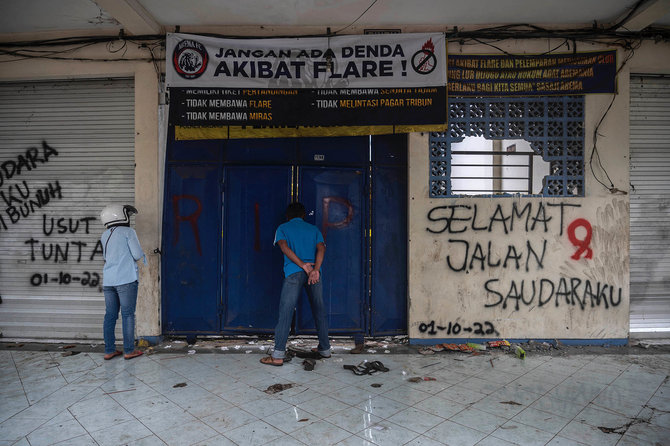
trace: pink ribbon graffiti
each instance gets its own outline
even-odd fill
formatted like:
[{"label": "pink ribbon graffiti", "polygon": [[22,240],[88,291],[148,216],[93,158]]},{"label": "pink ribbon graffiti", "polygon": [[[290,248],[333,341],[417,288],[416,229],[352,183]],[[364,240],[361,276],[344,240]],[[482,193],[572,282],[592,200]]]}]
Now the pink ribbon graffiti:
[{"label": "pink ribbon graffiti", "polygon": [[[570,257],[575,260],[579,260],[582,254],[586,252],[585,258],[592,259],[593,255],[593,250],[589,247],[592,236],[592,227],[586,219],[580,218],[573,221],[568,228],[568,238],[573,245],[580,248]],[[586,231],[586,236],[581,240],[576,237],[575,230],[579,227],[583,227]]]}]

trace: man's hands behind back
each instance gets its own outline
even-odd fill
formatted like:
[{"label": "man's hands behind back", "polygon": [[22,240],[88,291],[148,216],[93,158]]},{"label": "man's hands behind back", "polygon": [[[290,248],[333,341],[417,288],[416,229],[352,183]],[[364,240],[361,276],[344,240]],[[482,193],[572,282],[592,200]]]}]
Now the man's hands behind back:
[{"label": "man's hands behind back", "polygon": [[308,280],[308,284],[311,285],[318,283],[320,279],[320,274],[318,270],[314,269],[309,273]]}]

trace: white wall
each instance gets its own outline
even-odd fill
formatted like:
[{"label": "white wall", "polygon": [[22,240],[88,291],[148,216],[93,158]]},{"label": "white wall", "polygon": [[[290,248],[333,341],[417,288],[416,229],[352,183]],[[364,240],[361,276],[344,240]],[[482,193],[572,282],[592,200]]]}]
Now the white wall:
[{"label": "white wall", "polygon": [[[612,95],[587,95],[585,102],[585,197],[559,199],[537,198],[429,198],[429,171],[428,134],[410,134],[409,179],[409,333],[412,341],[449,338],[621,339],[629,336],[629,198],[626,194],[612,193],[597,183],[588,165],[593,146],[593,131],[612,99]],[[611,108],[599,131],[598,148],[604,167],[617,188],[625,193],[629,187],[628,135],[629,109],[629,71],[670,73],[669,45],[645,44],[618,76],[618,93]],[[568,226],[577,219],[585,219],[592,228],[592,258],[572,259],[578,249],[568,238]],[[500,46],[513,53],[542,53],[559,43],[545,40],[533,42],[507,42]],[[450,42],[449,54],[489,54],[492,48],[482,45],[461,46]],[[518,213],[530,205],[529,225],[526,229],[526,214],[511,220],[515,205]],[[607,49],[591,45],[578,44],[578,51]],[[576,227],[576,239],[585,239],[585,227]],[[452,222],[451,228],[446,227],[450,216],[469,220]],[[486,261],[475,260],[470,267],[474,251],[476,257],[486,256]],[[621,49],[618,54],[618,65],[626,58]],[[466,245],[469,250],[467,265],[463,268]],[[606,287],[598,305],[597,290]],[[475,227],[487,227],[484,231],[472,228],[476,208]],[[476,337],[473,332],[481,327],[485,333]],[[455,208],[454,214],[449,206],[467,206],[471,209]],[[461,331],[454,334],[454,325],[458,323]],[[509,217],[507,224],[494,220]],[[512,257],[521,255],[518,265]],[[523,300],[518,298],[523,285]],[[596,166],[596,173],[602,178],[602,173]]]}]

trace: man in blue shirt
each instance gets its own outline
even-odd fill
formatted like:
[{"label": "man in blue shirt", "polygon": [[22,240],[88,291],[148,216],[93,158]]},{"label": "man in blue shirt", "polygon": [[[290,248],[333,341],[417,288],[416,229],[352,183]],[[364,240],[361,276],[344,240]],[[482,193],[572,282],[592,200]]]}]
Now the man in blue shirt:
[{"label": "man in blue shirt", "polygon": [[289,204],[286,213],[287,222],[279,226],[276,232],[274,244],[279,246],[284,256],[284,279],[280,298],[278,322],[275,331],[275,345],[272,355],[262,358],[261,362],[268,365],[279,366],[283,365],[288,337],[295,307],[299,297],[301,289],[305,288],[308,296],[317,331],[319,343],[315,350],[325,359],[331,356],[328,334],[327,316],[324,307],[320,269],[324,258],[326,247],[322,234],[317,227],[304,221],[305,208],[299,201]]}]

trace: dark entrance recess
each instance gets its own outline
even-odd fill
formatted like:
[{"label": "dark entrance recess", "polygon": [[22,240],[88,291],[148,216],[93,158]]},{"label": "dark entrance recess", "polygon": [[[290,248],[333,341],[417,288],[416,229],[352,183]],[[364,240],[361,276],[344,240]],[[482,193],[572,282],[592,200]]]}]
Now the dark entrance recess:
[{"label": "dark entrance recess", "polygon": [[[330,334],[346,335],[361,331],[370,336],[405,334],[407,329],[407,183],[406,179],[407,159],[406,136],[268,139],[242,140],[175,141],[172,133],[168,141],[162,251],[162,318],[164,334],[271,334],[274,328],[282,279],[282,254],[273,244],[276,227],[283,222],[286,205],[293,200],[303,201],[307,210],[306,220],[320,228],[326,240],[327,248],[323,270],[324,296],[330,317]],[[294,328],[296,334],[311,334],[315,331],[307,299],[304,295],[297,306]]]}]

